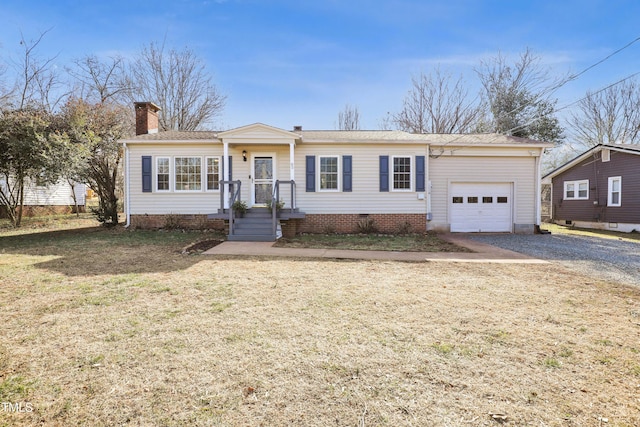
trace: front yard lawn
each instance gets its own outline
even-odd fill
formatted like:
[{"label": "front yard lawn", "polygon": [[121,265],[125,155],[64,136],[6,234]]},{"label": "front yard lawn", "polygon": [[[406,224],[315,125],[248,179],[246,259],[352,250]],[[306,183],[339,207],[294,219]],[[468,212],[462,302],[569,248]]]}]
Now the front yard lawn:
[{"label": "front yard lawn", "polygon": [[0,230],[0,426],[137,425],[188,426],[302,425],[307,426],[497,426],[500,422],[508,426],[640,426],[640,343],[640,290],[582,276],[554,264],[497,264],[436,262],[419,263],[199,256],[181,253],[186,246],[216,237],[205,233],[108,230],[96,227],[15,234]]}]

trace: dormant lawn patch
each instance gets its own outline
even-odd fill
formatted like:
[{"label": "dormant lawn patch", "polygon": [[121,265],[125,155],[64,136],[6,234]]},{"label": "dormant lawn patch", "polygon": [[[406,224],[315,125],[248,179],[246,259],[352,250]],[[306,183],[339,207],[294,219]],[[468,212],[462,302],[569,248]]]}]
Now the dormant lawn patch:
[{"label": "dormant lawn patch", "polygon": [[425,263],[249,258],[214,258],[180,253],[187,246],[210,238],[198,233],[89,230],[0,237],[0,403],[0,425],[172,425],[289,425],[488,426],[497,425],[574,426],[640,426],[640,290],[590,279],[553,265]]}]

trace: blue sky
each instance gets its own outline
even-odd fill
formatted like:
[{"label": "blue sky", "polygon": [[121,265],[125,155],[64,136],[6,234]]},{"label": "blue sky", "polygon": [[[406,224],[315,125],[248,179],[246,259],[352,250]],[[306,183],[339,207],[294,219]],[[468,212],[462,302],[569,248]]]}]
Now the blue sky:
[{"label": "blue sky", "polygon": [[[86,54],[133,56],[143,45],[156,41],[178,49],[188,46],[204,61],[219,89],[228,96],[227,106],[216,127],[228,128],[259,122],[287,129],[300,124],[306,129],[334,129],[339,111],[347,104],[359,107],[362,128],[376,129],[387,112],[397,112],[410,85],[411,76],[439,67],[455,76],[462,75],[471,91],[476,91],[478,84],[474,68],[500,52],[512,59],[528,47],[558,76],[579,72],[640,36],[640,1],[565,0],[513,1],[328,0],[324,1],[284,0],[179,0],[138,1],[3,0],[0,4],[0,58],[18,58],[20,33],[30,40],[49,29],[39,52],[42,57],[58,55],[56,62],[61,68]],[[597,90],[640,70],[640,45],[639,41],[556,92],[559,107],[583,97],[587,90]]]}]

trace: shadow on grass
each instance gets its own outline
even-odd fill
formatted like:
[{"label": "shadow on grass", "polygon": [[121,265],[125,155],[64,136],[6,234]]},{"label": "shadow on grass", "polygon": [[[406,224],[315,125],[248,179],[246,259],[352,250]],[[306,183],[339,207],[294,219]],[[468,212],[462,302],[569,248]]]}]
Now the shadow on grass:
[{"label": "shadow on grass", "polygon": [[0,235],[0,254],[5,255],[9,254],[42,257],[49,259],[32,264],[37,268],[56,272],[69,276],[161,272],[169,272],[187,269],[202,259],[200,257],[182,254],[183,249],[197,242],[220,237],[218,233],[204,232],[139,230],[129,231],[122,227],[106,228],[99,226],[4,236]]}]

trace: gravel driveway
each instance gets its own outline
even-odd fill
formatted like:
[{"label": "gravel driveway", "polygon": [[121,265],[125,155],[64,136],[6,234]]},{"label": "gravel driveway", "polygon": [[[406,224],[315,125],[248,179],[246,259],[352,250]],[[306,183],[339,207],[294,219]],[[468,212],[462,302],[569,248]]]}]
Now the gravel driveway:
[{"label": "gravel driveway", "polygon": [[588,275],[615,282],[640,286],[640,243],[586,236],[555,234],[528,235],[506,234],[468,234],[469,239],[525,254],[534,257],[557,262],[567,267]]}]

